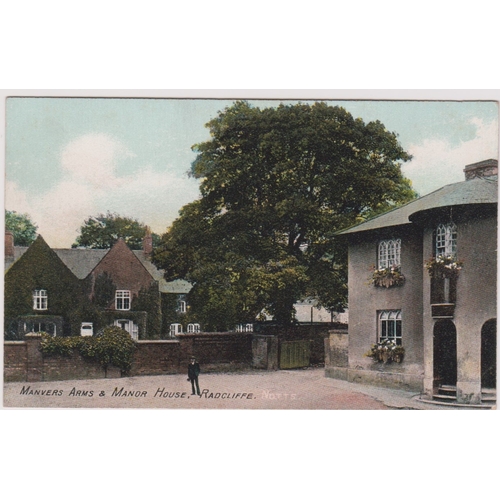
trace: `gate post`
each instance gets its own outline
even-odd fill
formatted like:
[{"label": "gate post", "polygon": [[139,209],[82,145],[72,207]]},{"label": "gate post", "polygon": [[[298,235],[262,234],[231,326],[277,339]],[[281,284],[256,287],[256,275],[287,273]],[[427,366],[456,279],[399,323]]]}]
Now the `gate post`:
[{"label": "gate post", "polygon": [[43,356],[40,350],[41,336],[39,333],[32,332],[25,335],[27,358],[27,366],[26,381],[31,382],[43,381]]},{"label": "gate post", "polygon": [[278,339],[276,336],[268,335],[253,335],[252,340],[252,367],[268,370],[278,370]]}]

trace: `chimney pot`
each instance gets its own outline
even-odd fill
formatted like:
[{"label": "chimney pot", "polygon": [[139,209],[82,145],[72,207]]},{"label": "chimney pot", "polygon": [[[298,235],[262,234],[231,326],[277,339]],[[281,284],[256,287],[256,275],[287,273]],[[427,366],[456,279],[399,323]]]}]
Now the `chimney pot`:
[{"label": "chimney pot", "polygon": [[7,230],[6,232],[5,230],[5,257],[14,257],[14,237],[12,232]]},{"label": "chimney pot", "polygon": [[147,257],[151,256],[153,249],[152,239],[152,235],[149,227],[147,225],[146,227],[146,231],[143,240],[143,252],[146,257]]},{"label": "chimney pot", "polygon": [[498,175],[498,160],[494,159],[489,159],[468,165],[467,164],[464,170],[466,180],[470,180],[476,178],[490,177],[494,177]]}]

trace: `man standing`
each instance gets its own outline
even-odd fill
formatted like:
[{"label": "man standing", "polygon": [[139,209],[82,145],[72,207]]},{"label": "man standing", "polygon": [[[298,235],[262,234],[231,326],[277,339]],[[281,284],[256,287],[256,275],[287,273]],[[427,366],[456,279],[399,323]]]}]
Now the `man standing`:
[{"label": "man standing", "polygon": [[188,381],[191,381],[192,389],[192,395],[195,395],[195,384],[196,386],[196,391],[198,395],[200,395],[200,391],[199,387],[198,378],[200,371],[200,367],[194,356],[190,357],[190,362],[188,366]]}]

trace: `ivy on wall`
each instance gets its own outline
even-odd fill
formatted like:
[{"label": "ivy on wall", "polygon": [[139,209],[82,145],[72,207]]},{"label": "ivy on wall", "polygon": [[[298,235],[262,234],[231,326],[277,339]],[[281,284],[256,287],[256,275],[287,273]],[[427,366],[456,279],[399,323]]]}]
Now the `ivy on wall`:
[{"label": "ivy on wall", "polygon": [[132,304],[132,310],[137,311],[145,311],[147,315],[146,326],[147,338],[156,339],[160,338],[162,322],[162,312],[159,288],[157,282],[154,282],[150,287],[141,289],[137,297],[134,297]]},{"label": "ivy on wall", "polygon": [[[15,262],[5,275],[5,311],[4,315],[6,323],[19,316],[31,314],[44,315],[61,315],[64,319],[64,334],[69,336],[70,332],[69,318],[79,305],[82,295],[82,285],[78,279],[64,264],[53,250],[47,244],[39,235],[34,243],[30,246],[22,258]],[[33,311],[33,292],[37,289],[43,289],[47,291],[48,299],[48,310]]]}]

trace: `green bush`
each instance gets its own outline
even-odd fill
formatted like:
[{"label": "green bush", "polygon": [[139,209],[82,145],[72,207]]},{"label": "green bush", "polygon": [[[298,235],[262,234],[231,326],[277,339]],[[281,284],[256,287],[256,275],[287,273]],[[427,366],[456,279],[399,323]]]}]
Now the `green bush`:
[{"label": "green bush", "polygon": [[102,335],[91,337],[52,337],[47,334],[43,333],[40,348],[44,356],[52,356],[56,355],[69,356],[76,350],[86,359],[95,359],[104,367],[111,365],[115,366],[126,372],[130,369],[134,350],[136,345],[134,341],[127,332],[120,328],[115,326],[111,326],[104,329]]}]

